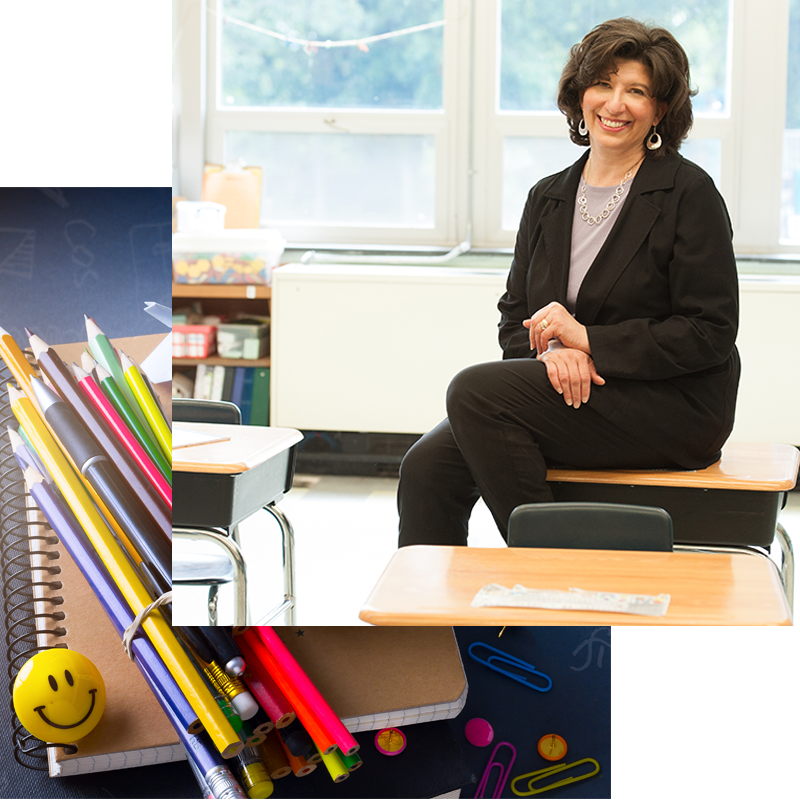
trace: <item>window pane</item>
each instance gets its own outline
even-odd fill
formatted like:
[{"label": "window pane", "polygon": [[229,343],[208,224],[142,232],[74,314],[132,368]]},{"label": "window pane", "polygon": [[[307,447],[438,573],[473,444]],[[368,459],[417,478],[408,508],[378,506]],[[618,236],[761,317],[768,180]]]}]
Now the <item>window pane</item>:
[{"label": "window pane", "polygon": [[786,116],[783,157],[780,236],[783,244],[800,244],[800,94],[797,88],[800,82],[800,0],[790,0],[790,20]]},{"label": "window pane", "polygon": [[501,216],[503,229],[517,231],[529,190],[536,182],[542,178],[560,171],[570,165],[580,156],[584,149],[573,144],[566,135],[562,138],[542,137],[521,137],[513,136],[504,138],[503,167],[503,195]]},{"label": "window pane", "polygon": [[[576,160],[584,149],[576,146],[565,135],[563,139],[539,137],[508,137],[504,138],[503,173],[502,226],[504,230],[517,230],[529,189],[540,179],[564,169]],[[686,141],[680,151],[685,157],[703,167],[711,176],[719,188],[721,169],[721,141],[717,139],[697,139]]]},{"label": "window pane", "polygon": [[601,3],[578,0],[502,0],[500,28],[500,62],[499,111],[557,111],[555,99],[560,75],[572,45],[580,41],[595,25],[610,19],[627,16],[654,23],[670,30],[685,49],[690,60],[692,80],[699,91],[693,102],[695,114],[728,114],[728,68],[729,0],[707,0],[703,3],[655,0],[605,0]]},{"label": "window pane", "polygon": [[[441,22],[444,17],[443,0],[416,0],[412,3],[393,0],[222,0],[221,107],[333,107],[425,110],[442,108],[442,70],[443,26],[437,23],[426,29],[372,41],[363,41],[375,35],[390,34],[412,27]],[[243,26],[241,22],[257,26],[260,30]]]},{"label": "window pane", "polygon": [[262,196],[261,219],[265,225],[298,224],[432,228],[434,224],[434,136],[413,135],[315,134],[229,131],[225,139],[226,163],[241,158],[248,164],[262,166]]}]

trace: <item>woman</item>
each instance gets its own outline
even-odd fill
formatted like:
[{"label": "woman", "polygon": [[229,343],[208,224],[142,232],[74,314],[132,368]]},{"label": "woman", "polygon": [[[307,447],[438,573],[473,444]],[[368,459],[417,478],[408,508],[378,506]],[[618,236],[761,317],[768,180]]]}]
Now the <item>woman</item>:
[{"label": "woman", "polygon": [[591,148],[567,170],[539,181],[529,194],[518,233],[506,291],[499,302],[502,361],[472,366],[454,377],[447,394],[448,419],[416,443],[403,460],[399,484],[400,544],[466,544],[469,513],[482,495],[504,537],[512,509],[523,503],[553,501],[546,479],[548,465],[567,465],[577,468],[641,468],[698,469],[714,463],[732,428],[740,366],[735,344],[738,321],[738,286],[728,212],[709,175],[677,153],[692,123],[689,65],[684,51],[670,33],[626,18],[600,24],[573,48],[559,84],[558,103],[568,122],[572,141]]}]

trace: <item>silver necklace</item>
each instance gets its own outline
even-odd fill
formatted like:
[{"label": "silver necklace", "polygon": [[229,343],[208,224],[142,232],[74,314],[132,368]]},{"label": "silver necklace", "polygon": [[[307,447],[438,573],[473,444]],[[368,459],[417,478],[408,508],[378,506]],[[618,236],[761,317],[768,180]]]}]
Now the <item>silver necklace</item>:
[{"label": "silver necklace", "polygon": [[636,164],[627,171],[604,208],[599,214],[594,216],[590,214],[587,209],[587,201],[585,195],[587,185],[585,176],[582,176],[582,183],[579,196],[577,198],[582,219],[590,226],[601,223],[605,219],[609,217],[619,203],[624,192],[624,185],[631,177]]}]

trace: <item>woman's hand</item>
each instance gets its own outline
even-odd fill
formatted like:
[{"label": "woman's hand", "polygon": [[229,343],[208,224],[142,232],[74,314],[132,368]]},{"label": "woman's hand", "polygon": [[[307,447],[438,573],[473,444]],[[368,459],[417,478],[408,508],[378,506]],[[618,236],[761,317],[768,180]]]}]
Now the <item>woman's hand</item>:
[{"label": "woman's hand", "polygon": [[530,320],[523,320],[523,325],[530,330],[531,350],[535,349],[540,354],[547,352],[549,339],[558,338],[565,347],[579,350],[587,354],[591,354],[587,331],[569,312],[564,306],[556,302],[552,302],[534,313]]},{"label": "woman's hand", "polygon": [[562,395],[567,405],[577,408],[583,403],[588,402],[592,384],[600,386],[605,384],[605,380],[597,373],[593,359],[586,353],[576,349],[564,347],[554,347],[544,352],[540,352],[536,357],[546,365],[548,376],[552,386]]}]

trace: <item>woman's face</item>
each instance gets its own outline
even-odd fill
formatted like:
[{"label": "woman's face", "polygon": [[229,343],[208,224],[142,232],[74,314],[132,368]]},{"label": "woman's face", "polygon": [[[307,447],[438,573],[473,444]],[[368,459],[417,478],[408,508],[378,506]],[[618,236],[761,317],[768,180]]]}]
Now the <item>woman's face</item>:
[{"label": "woman's face", "polygon": [[644,139],[653,126],[657,124],[666,110],[666,103],[659,103],[652,94],[650,76],[646,67],[637,61],[623,60],[616,63],[616,70],[607,75],[585,90],[581,104],[593,151],[605,151],[633,157],[642,154]]}]

